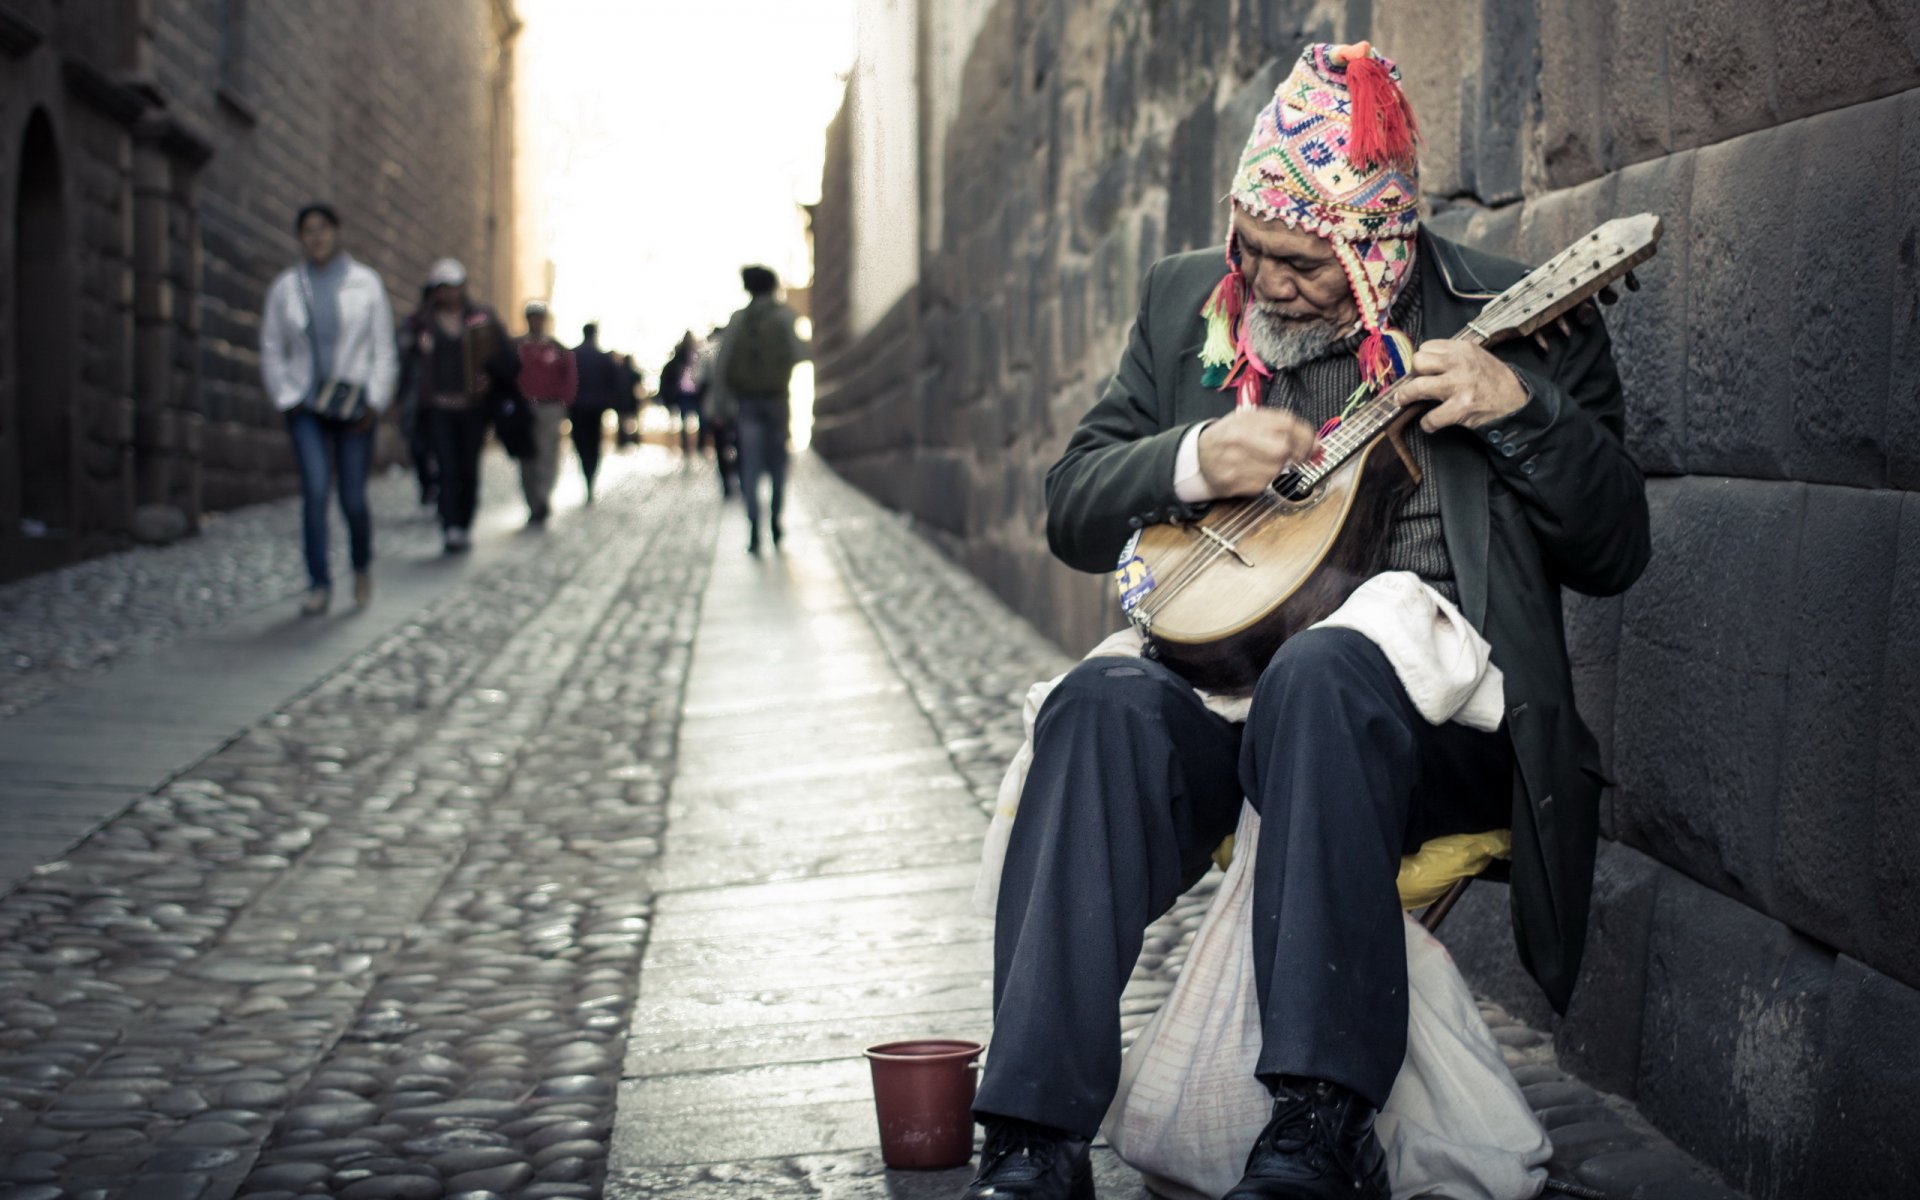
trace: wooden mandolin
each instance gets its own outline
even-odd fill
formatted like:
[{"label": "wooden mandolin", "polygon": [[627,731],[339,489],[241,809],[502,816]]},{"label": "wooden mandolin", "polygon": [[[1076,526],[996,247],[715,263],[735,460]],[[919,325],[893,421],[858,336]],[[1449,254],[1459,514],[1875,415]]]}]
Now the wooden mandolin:
[{"label": "wooden mandolin", "polygon": [[[1255,496],[1215,502],[1199,520],[1149,526],[1130,539],[1115,574],[1123,609],[1148,638],[1148,652],[1199,686],[1220,690],[1250,686],[1284,639],[1333,613],[1361,583],[1380,571],[1392,521],[1420,475],[1404,439],[1405,426],[1427,405],[1396,403],[1397,383],[1359,406],[1322,440],[1315,462],[1291,466]],[[1530,334],[1545,344],[1544,329],[1623,276],[1635,287],[1630,270],[1654,255],[1662,226],[1657,216],[1645,213],[1605,223],[1489,302],[1455,339],[1482,346]]]}]

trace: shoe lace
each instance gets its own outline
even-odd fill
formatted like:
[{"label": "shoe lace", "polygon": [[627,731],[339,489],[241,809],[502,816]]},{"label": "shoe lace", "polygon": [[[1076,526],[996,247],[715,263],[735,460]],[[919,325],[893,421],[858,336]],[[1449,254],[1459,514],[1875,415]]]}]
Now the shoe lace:
[{"label": "shoe lace", "polygon": [[995,1126],[982,1146],[980,1173],[983,1177],[1007,1160],[1017,1155],[1035,1172],[1044,1170],[1050,1162],[1060,1135],[1042,1126],[1024,1122],[1006,1122]]},{"label": "shoe lace", "polygon": [[1328,1119],[1334,1106],[1333,1098],[1321,1090],[1283,1088],[1276,1093],[1273,1113],[1262,1136],[1267,1145],[1278,1152],[1293,1154],[1303,1153],[1317,1170],[1336,1169],[1350,1178],[1359,1178],[1362,1172],[1350,1149],[1342,1147],[1335,1133],[1335,1122]]}]

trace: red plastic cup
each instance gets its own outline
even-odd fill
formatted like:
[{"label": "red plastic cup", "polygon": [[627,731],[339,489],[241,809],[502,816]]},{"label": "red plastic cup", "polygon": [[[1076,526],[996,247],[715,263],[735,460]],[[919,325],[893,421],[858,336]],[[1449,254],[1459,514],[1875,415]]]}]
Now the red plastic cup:
[{"label": "red plastic cup", "polygon": [[946,1169],[966,1165],[972,1156],[974,1122],[971,1111],[976,1081],[976,1061],[985,1048],[977,1042],[945,1039],[920,1039],[879,1044],[864,1051],[871,1065],[883,1160],[889,1168],[912,1170]]}]

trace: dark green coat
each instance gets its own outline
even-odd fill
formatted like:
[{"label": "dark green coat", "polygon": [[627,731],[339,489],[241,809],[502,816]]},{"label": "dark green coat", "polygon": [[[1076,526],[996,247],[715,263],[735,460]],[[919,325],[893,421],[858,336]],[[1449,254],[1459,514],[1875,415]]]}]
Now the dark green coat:
[{"label": "dark green coat", "polygon": [[[1449,428],[1433,437],[1433,463],[1446,539],[1465,614],[1487,638],[1505,678],[1507,724],[1514,749],[1512,911],[1520,957],[1557,1009],[1564,1009],[1578,971],[1589,907],[1602,775],[1595,739],[1576,713],[1562,622],[1560,587],[1594,595],[1620,593],[1640,575],[1649,556],[1648,514],[1641,471],[1622,445],[1623,399],[1606,332],[1597,320],[1541,351],[1530,339],[1505,342],[1492,351],[1516,369],[1531,395],[1523,410],[1476,430]],[[1191,424],[1230,412],[1232,395],[1201,386],[1202,305],[1225,269],[1221,248],[1160,260],[1144,279],[1139,313],[1117,371],[1047,476],[1048,532],[1052,552],[1073,568],[1094,572],[1112,571],[1136,517],[1151,523],[1185,510],[1173,493],[1174,462],[1179,442]],[[1494,295],[1525,275],[1525,267],[1450,243],[1423,229],[1419,242],[1425,337],[1455,334]]]}]

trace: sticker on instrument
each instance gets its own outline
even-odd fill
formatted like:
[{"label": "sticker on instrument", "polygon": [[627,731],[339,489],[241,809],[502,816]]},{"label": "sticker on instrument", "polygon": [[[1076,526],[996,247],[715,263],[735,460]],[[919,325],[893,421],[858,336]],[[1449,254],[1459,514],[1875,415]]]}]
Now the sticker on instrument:
[{"label": "sticker on instrument", "polygon": [[1131,615],[1144,597],[1155,588],[1156,582],[1146,562],[1136,554],[1125,559],[1115,572],[1115,581],[1123,611]]}]

